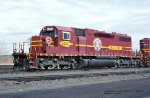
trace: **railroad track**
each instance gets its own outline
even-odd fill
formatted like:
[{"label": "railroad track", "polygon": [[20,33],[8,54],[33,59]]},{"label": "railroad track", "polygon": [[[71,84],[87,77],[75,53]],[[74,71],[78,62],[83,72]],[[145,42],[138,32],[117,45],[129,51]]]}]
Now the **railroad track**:
[{"label": "railroad track", "polygon": [[70,70],[65,71],[65,70],[56,71],[52,71],[40,72],[42,71],[36,72],[23,72],[14,74],[14,73],[5,74],[1,74],[0,77],[0,81],[8,80],[11,81],[17,81],[21,82],[22,81],[26,82],[35,81],[47,80],[64,79],[73,78],[90,77],[104,76],[115,75],[120,75],[137,74],[141,74],[141,73],[143,74],[150,73],[150,68],[135,68],[133,69],[115,69],[103,70],[105,69],[97,70],[93,69],[88,71],[79,70],[75,70],[69,71]]},{"label": "railroad track", "polygon": [[13,65],[0,65],[0,70],[3,69],[13,68]]}]

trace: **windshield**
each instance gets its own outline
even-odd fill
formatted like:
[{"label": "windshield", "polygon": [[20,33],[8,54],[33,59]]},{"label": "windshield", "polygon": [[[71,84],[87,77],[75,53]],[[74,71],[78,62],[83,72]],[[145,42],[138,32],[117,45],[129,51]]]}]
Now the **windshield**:
[{"label": "windshield", "polygon": [[43,32],[39,35],[46,36],[54,36],[55,34],[55,32],[53,31],[45,31],[47,32]]}]

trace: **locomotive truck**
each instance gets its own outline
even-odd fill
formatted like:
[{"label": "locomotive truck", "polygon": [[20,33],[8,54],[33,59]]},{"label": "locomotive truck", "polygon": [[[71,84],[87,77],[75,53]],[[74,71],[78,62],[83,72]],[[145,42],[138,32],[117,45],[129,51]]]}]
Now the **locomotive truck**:
[{"label": "locomotive truck", "polygon": [[149,66],[150,64],[150,38],[145,38],[141,40],[140,41],[140,52],[133,52],[132,49],[132,41],[131,37],[126,34],[122,34],[114,32],[110,33],[103,31],[96,30],[87,28],[83,29],[71,27],[55,26],[44,26],[40,32],[41,33],[37,36],[33,36],[30,38],[29,45],[29,53],[24,52],[24,44],[26,43],[20,43],[19,46],[19,50],[17,47],[17,43],[13,43],[13,54],[12,54],[14,58],[13,63],[14,61],[14,68],[22,68],[26,70],[33,69],[67,69],[82,68],[86,68],[91,67],[89,68],[100,67],[109,67],[107,68],[116,67],[139,67],[143,65],[145,66]]}]

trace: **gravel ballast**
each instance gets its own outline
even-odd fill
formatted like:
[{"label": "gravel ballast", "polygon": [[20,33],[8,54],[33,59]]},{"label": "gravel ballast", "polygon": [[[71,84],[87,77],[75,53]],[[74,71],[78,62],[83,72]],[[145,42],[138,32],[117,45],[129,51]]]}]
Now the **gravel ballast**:
[{"label": "gravel ballast", "polygon": [[148,78],[150,77],[150,73],[139,73],[135,74],[121,75],[116,75],[100,76],[85,77],[75,78],[61,79],[49,80],[33,81],[28,82],[20,81],[22,82],[15,81],[11,81],[3,80],[5,81],[0,81],[0,92],[1,94],[10,93],[21,92],[31,90],[49,89],[55,89],[63,87],[77,86],[81,85],[85,85],[85,86],[89,84],[104,83],[108,83],[115,82],[123,80],[140,79]]}]

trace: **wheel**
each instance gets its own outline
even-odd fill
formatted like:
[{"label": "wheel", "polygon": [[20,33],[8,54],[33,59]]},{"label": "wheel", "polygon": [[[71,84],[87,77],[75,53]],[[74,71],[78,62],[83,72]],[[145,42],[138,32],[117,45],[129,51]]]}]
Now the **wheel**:
[{"label": "wheel", "polygon": [[109,69],[111,69],[111,66],[108,66]]},{"label": "wheel", "polygon": [[23,70],[29,71],[30,70],[29,65],[30,67],[29,61],[26,57],[23,61]]},{"label": "wheel", "polygon": [[72,70],[74,69],[74,64],[71,64],[69,69]]},{"label": "wheel", "polygon": [[44,66],[45,70],[48,70],[48,66]]},{"label": "wheel", "polygon": [[16,62],[13,67],[13,69],[17,69],[18,65]]},{"label": "wheel", "polygon": [[19,71],[23,68],[19,68],[21,67],[17,64],[14,64],[13,69],[13,71]]},{"label": "wheel", "polygon": [[59,69],[62,70],[63,70],[64,66],[63,65],[59,65]]},{"label": "wheel", "polygon": [[119,64],[117,62],[115,65],[115,68],[120,68]]}]

